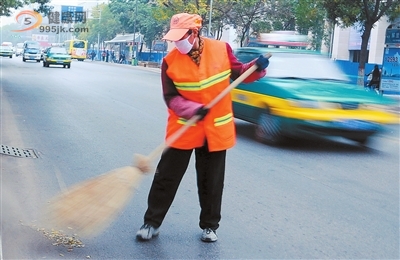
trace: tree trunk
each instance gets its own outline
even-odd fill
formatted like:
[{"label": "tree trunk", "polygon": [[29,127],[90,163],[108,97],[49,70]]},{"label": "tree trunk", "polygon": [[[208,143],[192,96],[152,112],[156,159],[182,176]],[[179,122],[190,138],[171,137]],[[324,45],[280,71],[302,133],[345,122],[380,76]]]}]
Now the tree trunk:
[{"label": "tree trunk", "polygon": [[245,36],[244,32],[241,36],[240,41],[240,47],[243,47],[243,44],[245,40]]},{"label": "tree trunk", "polygon": [[368,55],[368,50],[367,48],[372,28],[372,24],[369,24],[368,21],[365,25],[365,29],[361,37],[362,38],[360,54],[360,58],[358,70],[358,77],[357,84],[363,87],[364,83],[365,69],[365,65],[367,61]]}]

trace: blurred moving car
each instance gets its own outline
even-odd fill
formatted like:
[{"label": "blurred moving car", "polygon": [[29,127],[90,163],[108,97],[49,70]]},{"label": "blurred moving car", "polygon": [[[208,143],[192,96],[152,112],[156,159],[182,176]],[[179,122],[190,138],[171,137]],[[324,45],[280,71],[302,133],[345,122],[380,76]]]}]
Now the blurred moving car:
[{"label": "blurred moving car", "polygon": [[49,65],[61,65],[65,68],[70,68],[71,66],[71,55],[68,54],[65,48],[61,47],[51,47],[46,49],[43,55],[43,67],[49,67]]},{"label": "blurred moving car", "polygon": [[318,136],[339,136],[355,141],[361,144],[365,144],[369,137],[383,129],[381,125],[398,123],[399,119],[397,115],[389,112],[390,106],[397,106],[396,102],[389,98],[366,92],[363,87],[351,84],[348,78],[338,67],[334,62],[327,57],[310,51],[298,49],[270,48],[257,48],[244,47],[235,49],[234,53],[241,62],[247,62],[269,52],[273,55],[265,77],[255,82],[247,84],[243,83],[232,91],[233,107],[235,117],[255,124],[255,135],[259,140],[269,144],[276,145],[291,138],[312,138]]},{"label": "blurred moving car", "polygon": [[21,43],[17,43],[15,47],[15,54],[18,58],[19,55],[22,55],[23,51],[23,45],[25,44]]},{"label": "blurred moving car", "polygon": [[11,46],[7,45],[1,45],[0,48],[0,56],[5,57],[7,57],[12,58],[13,54],[13,50]]}]

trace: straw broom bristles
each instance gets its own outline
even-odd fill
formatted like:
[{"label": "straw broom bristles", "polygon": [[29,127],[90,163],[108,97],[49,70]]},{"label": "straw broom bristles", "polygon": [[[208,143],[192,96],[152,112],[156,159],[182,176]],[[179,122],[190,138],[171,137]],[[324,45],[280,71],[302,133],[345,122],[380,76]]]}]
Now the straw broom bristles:
[{"label": "straw broom bristles", "polygon": [[146,172],[150,172],[151,168],[150,164],[152,160],[176,140],[192,125],[198,121],[199,116],[194,116],[165,142],[159,145],[149,156],[135,154],[135,163],[136,167],[130,166],[119,168],[78,184],[57,196],[49,202],[47,209],[45,211],[45,221],[48,229],[53,229],[60,230],[64,232],[71,231],[75,234],[81,237],[91,237],[101,232],[110,224],[129,201],[131,198],[135,189],[140,183]]},{"label": "straw broom bristles", "polygon": [[49,203],[46,214],[47,220],[51,228],[65,231],[70,230],[80,236],[87,237],[95,235],[102,231],[111,223],[132,197],[135,189],[139,184],[144,175],[142,171],[136,167],[129,166],[116,169],[92,179],[85,181],[74,186],[66,192],[60,194]]}]

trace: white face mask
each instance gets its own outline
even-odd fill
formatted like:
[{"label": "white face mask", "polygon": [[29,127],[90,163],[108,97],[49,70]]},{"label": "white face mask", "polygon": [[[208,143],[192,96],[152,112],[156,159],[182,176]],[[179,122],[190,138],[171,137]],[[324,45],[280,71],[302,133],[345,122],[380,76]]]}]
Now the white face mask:
[{"label": "white face mask", "polygon": [[195,42],[191,43],[189,41],[190,34],[188,37],[182,40],[178,41],[175,42],[176,47],[182,55],[183,54],[187,54],[192,48]]}]

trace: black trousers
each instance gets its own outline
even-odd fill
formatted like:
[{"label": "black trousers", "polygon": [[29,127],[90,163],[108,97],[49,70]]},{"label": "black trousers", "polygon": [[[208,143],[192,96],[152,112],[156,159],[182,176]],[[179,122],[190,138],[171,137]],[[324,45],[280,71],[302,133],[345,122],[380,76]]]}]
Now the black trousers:
[{"label": "black trousers", "polygon": [[[209,152],[206,143],[203,147],[194,149],[195,152],[198,194],[201,209],[199,225],[201,229],[209,228],[216,230],[219,226],[219,222],[221,218],[221,205],[224,182],[226,150],[214,152]],[[180,183],[187,169],[190,159],[193,150],[184,150],[169,148],[162,155],[157,167],[148,198],[148,208],[144,217],[144,222],[158,228],[162,224],[163,220],[173,201]]]}]

